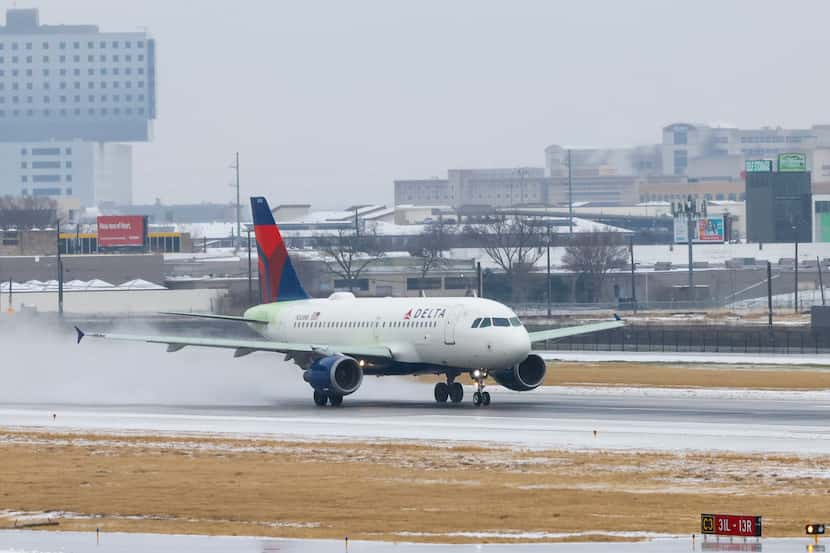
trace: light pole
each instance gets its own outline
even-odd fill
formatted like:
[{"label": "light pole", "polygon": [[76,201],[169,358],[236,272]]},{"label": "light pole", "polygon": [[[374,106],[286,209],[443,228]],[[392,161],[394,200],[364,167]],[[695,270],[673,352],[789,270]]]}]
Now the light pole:
[{"label": "light pole", "polygon": [[634,245],[633,234],[629,237],[630,241],[629,246],[630,251],[631,265],[631,295],[634,313],[638,312],[637,311],[637,302],[636,298],[635,277]]},{"label": "light pole", "polygon": [[253,297],[252,274],[252,263],[251,240],[251,229],[248,225],[247,232],[248,266],[248,306],[253,305]]},{"label": "light pole", "polygon": [[573,198],[572,175],[572,155],[571,149],[567,149],[568,169],[568,192],[569,214],[569,239],[573,240]]},{"label": "light pole", "polygon": [[704,199],[700,207],[690,194],[686,201],[680,202],[676,205],[673,204],[673,214],[675,218],[680,217],[685,218],[687,236],[688,254],[688,277],[689,299],[693,302],[696,298],[694,287],[693,270],[693,250],[694,228],[696,220],[702,215],[706,216],[706,204]]},{"label": "light pole", "polygon": [[63,317],[64,310],[63,309],[63,270],[61,252],[60,221],[59,218],[56,222],[57,230],[56,242],[57,250],[57,254],[56,258],[57,262],[58,296],[58,312],[60,317]]},{"label": "light pole", "polygon": [[240,192],[240,175],[239,152],[235,152],[235,162],[231,166],[235,171],[236,202],[236,242],[235,247],[238,247],[241,240],[241,215]]}]

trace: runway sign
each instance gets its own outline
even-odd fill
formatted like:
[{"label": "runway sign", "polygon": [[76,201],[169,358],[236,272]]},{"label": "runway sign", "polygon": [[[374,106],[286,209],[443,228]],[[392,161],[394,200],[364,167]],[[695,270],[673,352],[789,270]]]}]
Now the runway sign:
[{"label": "runway sign", "polygon": [[752,537],[762,537],[762,516],[756,516],[734,515],[712,514],[701,514],[701,533],[712,535]]}]

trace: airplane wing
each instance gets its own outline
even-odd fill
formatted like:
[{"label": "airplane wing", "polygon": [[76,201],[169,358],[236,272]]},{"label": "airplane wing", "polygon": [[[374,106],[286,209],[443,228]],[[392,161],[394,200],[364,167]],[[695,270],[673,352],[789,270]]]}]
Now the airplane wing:
[{"label": "airplane wing", "polygon": [[574,326],[547,330],[528,333],[530,337],[531,342],[535,342],[562,338],[570,336],[596,332],[600,331],[624,326],[624,321],[617,319],[617,320],[605,322]]},{"label": "airplane wing", "polygon": [[381,346],[344,345],[291,343],[287,342],[275,342],[260,340],[184,337],[174,336],[152,336],[100,333],[86,333],[76,326],[78,344],[86,336],[114,340],[134,341],[152,343],[166,344],[168,353],[178,351],[188,346],[234,349],[234,357],[240,357],[258,351],[278,352],[293,356],[299,354],[326,356],[340,354],[380,361],[391,360],[393,356],[388,348]]},{"label": "airplane wing", "polygon": [[160,314],[167,315],[171,315],[188,317],[221,320],[261,324],[268,324],[267,320],[252,319],[238,316],[221,315],[201,313],[173,312],[160,312]]}]

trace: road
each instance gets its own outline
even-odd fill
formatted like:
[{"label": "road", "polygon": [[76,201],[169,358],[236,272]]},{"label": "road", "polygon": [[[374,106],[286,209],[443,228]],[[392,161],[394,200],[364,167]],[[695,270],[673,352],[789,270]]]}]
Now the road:
[{"label": "road", "polygon": [[652,450],[705,450],[747,452],[779,452],[809,454],[830,454],[830,392],[778,392],[711,390],[616,389],[569,387],[549,387],[526,393],[515,393],[492,387],[493,403],[487,408],[474,408],[469,401],[470,388],[464,403],[457,405],[438,405],[431,401],[431,386],[410,381],[391,386],[388,379],[368,379],[359,392],[346,398],[342,408],[318,408],[311,403],[310,390],[305,393],[293,388],[256,405],[232,402],[113,404],[55,402],[5,403],[0,408],[0,427],[123,432],[247,435],[280,439],[339,440],[386,439],[475,443],[540,448]]}]

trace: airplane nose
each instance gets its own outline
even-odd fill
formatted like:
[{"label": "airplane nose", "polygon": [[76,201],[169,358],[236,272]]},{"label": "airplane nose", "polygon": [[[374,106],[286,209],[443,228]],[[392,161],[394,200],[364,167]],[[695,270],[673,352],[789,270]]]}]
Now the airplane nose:
[{"label": "airplane nose", "polygon": [[511,357],[519,362],[523,360],[529,354],[531,347],[530,339],[526,331],[521,328],[516,328],[513,334],[506,349],[508,349]]}]

